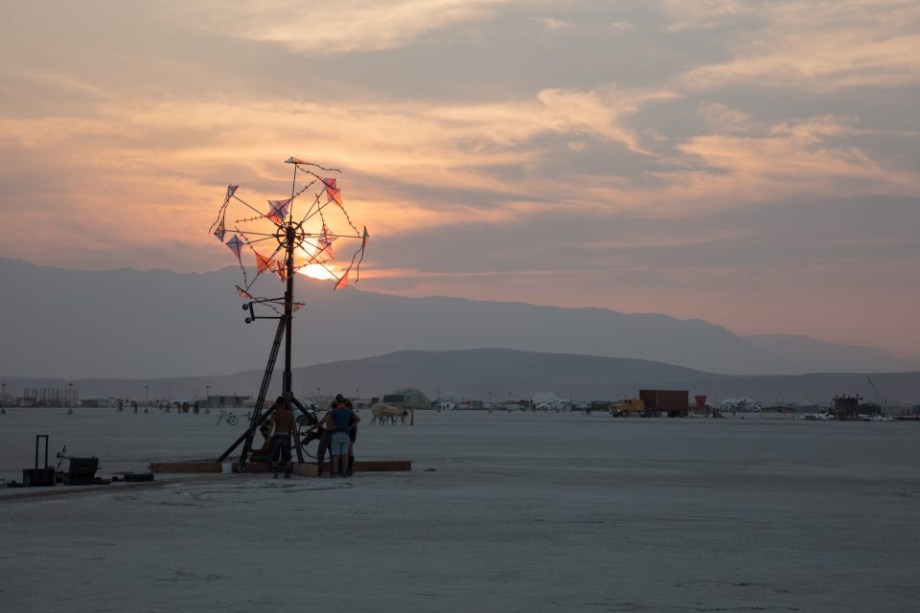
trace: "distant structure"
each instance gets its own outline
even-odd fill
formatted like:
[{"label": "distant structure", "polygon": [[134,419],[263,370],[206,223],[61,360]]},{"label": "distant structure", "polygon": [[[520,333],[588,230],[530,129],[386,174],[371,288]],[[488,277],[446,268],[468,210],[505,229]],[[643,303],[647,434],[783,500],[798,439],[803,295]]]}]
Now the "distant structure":
[{"label": "distant structure", "polygon": [[407,387],[396,390],[389,394],[384,395],[381,401],[382,403],[396,405],[409,409],[427,409],[431,407],[431,402],[425,393],[417,388],[411,387]]},{"label": "distant structure", "polygon": [[248,395],[242,395],[234,394],[226,395],[208,394],[205,400],[205,406],[211,408],[240,407],[244,406],[252,398]]},{"label": "distant structure", "polygon": [[66,388],[24,388],[21,401],[21,405],[27,407],[38,407],[42,406],[53,407],[71,407],[77,405],[78,390],[71,385]]},{"label": "distant structure", "polygon": [[881,415],[881,406],[875,403],[859,403],[864,399],[857,394],[853,396],[838,396],[834,398],[834,406],[833,413],[836,419],[841,420],[852,420],[861,419],[861,416]]}]

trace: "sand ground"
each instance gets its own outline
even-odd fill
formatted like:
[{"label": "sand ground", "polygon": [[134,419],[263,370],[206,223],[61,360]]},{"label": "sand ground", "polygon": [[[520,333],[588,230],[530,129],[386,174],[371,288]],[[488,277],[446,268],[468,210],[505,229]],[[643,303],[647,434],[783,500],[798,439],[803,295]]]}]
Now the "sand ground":
[{"label": "sand ground", "polygon": [[[273,479],[266,475],[158,476],[152,484],[0,489],[0,608],[5,611],[271,611],[916,611],[920,596],[920,424],[807,422],[787,419],[613,419],[605,414],[418,413],[415,426],[370,426],[367,414],[358,435],[358,456],[370,459],[411,459],[411,473],[359,474],[350,479]],[[21,469],[33,466],[35,434],[50,434],[52,456],[66,443],[69,455],[100,457],[100,476],[144,471],[150,461],[218,456],[243,428],[215,424],[217,415],[136,414],[111,410],[9,409],[0,418],[0,479],[21,480]]]}]

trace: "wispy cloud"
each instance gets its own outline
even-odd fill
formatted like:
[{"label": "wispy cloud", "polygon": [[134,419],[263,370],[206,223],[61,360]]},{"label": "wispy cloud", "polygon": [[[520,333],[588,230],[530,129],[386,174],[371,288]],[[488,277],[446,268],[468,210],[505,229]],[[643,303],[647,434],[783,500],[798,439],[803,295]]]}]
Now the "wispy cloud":
[{"label": "wispy cloud", "polygon": [[492,15],[497,7],[509,4],[510,0],[395,0],[383,3],[373,0],[343,0],[333,3],[306,3],[295,0],[266,0],[256,3],[228,3],[214,0],[173,3],[174,9],[181,18],[190,20],[199,27],[228,36],[257,41],[276,42],[294,51],[321,54],[378,51],[402,46],[422,35],[451,26],[483,20]]},{"label": "wispy cloud", "polygon": [[532,19],[544,27],[548,30],[553,31],[566,30],[571,28],[572,24],[567,21],[561,19],[550,17],[534,17]]},{"label": "wispy cloud", "polygon": [[920,20],[920,5],[906,0],[853,0],[845,2],[824,2],[796,1],[764,4],[756,9],[736,2],[718,2],[707,11],[708,2],[690,9],[688,3],[678,3],[684,7],[678,14],[706,24],[708,18],[726,19],[742,14],[757,18],[731,35],[725,48],[731,57],[726,61],[698,66],[681,76],[679,84],[693,90],[713,90],[737,85],[818,91],[834,91],[848,88],[872,86],[894,86],[916,82],[920,74],[920,33],[915,26]]}]

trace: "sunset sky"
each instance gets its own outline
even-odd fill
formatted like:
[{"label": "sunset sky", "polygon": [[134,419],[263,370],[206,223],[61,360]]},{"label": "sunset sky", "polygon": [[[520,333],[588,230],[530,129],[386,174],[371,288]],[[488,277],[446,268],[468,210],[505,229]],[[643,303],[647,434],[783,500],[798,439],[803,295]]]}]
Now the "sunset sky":
[{"label": "sunset sky", "polygon": [[171,0],[145,2],[9,0],[0,4],[0,256],[66,268],[95,270],[125,267],[202,272],[236,264],[231,253],[207,232],[230,182],[255,203],[290,195],[289,155],[343,169],[339,179],[349,212],[371,235],[359,289],[411,296],[440,295],[701,318],[741,334],[793,332],[837,343],[875,345],[906,358],[920,358],[920,3],[915,0],[605,0],[340,0],[336,2]]}]

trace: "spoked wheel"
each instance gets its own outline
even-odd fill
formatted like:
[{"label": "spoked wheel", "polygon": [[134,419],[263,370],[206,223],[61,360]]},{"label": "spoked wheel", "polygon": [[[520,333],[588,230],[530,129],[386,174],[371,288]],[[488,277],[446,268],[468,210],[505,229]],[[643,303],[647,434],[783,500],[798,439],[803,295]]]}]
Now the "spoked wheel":
[{"label": "spoked wheel", "polygon": [[318,430],[315,428],[309,428],[311,429],[299,431],[299,435],[302,448],[305,454],[306,455],[314,460],[318,458],[319,440],[320,436]]}]

